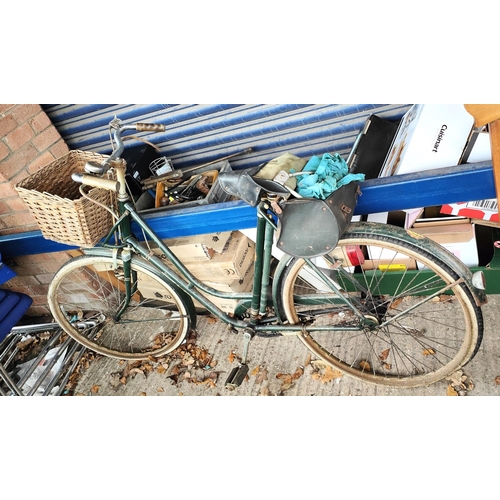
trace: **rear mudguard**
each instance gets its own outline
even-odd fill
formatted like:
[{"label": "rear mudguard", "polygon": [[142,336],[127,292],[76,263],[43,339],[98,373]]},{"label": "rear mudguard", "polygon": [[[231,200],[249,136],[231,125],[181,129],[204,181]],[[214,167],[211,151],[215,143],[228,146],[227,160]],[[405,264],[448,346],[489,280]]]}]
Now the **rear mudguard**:
[{"label": "rear mudguard", "polygon": [[487,301],[487,297],[485,291],[474,286],[473,281],[473,275],[469,268],[453,254],[440,244],[418,233],[395,226],[387,224],[360,222],[352,224],[348,227],[348,231],[352,234],[371,232],[374,234],[390,236],[403,242],[409,242],[419,247],[431,255],[436,257],[444,263],[460,277],[463,278],[465,284],[470,291],[478,306],[484,305]]},{"label": "rear mudguard", "polygon": [[[426,237],[409,230],[404,229],[393,225],[367,222],[352,223],[348,226],[340,239],[341,240],[350,235],[354,236],[368,233],[379,236],[389,236],[402,242],[410,243],[427,253],[438,258],[455,273],[464,280],[464,283],[471,293],[478,307],[488,302],[485,291],[474,286],[472,273],[468,267],[464,264],[454,255],[443,246]],[[283,313],[281,305],[280,289],[284,272],[294,258],[285,254],[281,259],[275,271],[273,283],[273,297],[275,309],[280,321],[284,321]]]},{"label": "rear mudguard", "polygon": [[[160,279],[167,283],[180,297],[188,312],[192,330],[196,328],[197,320],[196,308],[195,307],[192,298],[177,285],[159,271],[144,259],[137,255],[132,255],[132,262],[141,267],[146,268]],[[103,248],[93,247],[95,248],[83,249],[82,250],[85,255],[95,256],[113,257],[116,250],[108,248]]]}]

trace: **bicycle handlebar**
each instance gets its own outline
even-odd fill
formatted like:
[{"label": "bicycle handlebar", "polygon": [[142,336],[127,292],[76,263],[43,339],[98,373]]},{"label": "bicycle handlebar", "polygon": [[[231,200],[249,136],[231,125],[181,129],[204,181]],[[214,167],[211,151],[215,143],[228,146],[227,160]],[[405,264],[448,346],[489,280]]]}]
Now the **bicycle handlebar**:
[{"label": "bicycle handlebar", "polygon": [[90,175],[86,175],[81,173],[73,173],[72,178],[75,182],[79,182],[85,185],[109,190],[117,192],[119,188],[119,184],[117,180],[106,179]]},{"label": "bicycle handlebar", "polygon": [[160,124],[142,123],[137,123],[136,126],[136,130],[139,131],[160,132],[164,132],[166,129],[165,125]]},{"label": "bicycle handlebar", "polygon": [[113,138],[116,146],[109,158],[103,162],[103,166],[107,172],[112,161],[116,159],[120,156],[124,149],[123,141],[121,137],[122,131],[129,130],[143,131],[156,132],[160,132],[165,131],[165,126],[161,124],[143,123],[137,123],[134,125],[122,125],[119,120],[113,120],[110,125],[114,126],[114,131]]},{"label": "bicycle handlebar", "polygon": [[98,187],[115,190],[116,186],[112,185],[112,181],[96,177],[96,175],[102,175],[108,171],[113,161],[120,157],[124,149],[123,141],[121,137],[122,131],[131,130],[153,132],[164,132],[166,129],[165,125],[149,123],[137,123],[134,125],[124,125],[116,118],[109,124],[114,130],[113,138],[115,146],[110,156],[100,164],[95,162],[90,162],[85,165],[85,171],[91,175],[87,175],[76,173],[71,175],[73,180],[89,186]]}]

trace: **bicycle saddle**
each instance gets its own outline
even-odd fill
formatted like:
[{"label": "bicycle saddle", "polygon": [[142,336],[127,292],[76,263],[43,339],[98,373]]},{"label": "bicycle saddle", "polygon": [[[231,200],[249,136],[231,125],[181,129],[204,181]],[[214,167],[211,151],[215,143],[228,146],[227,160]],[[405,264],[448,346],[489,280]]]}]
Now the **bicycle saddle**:
[{"label": "bicycle saddle", "polygon": [[223,190],[230,195],[238,197],[252,206],[257,206],[263,193],[267,193],[279,196],[286,199],[290,196],[290,191],[276,181],[253,177],[261,170],[261,166],[255,167],[238,171],[225,173],[220,173],[218,177],[218,181]]}]

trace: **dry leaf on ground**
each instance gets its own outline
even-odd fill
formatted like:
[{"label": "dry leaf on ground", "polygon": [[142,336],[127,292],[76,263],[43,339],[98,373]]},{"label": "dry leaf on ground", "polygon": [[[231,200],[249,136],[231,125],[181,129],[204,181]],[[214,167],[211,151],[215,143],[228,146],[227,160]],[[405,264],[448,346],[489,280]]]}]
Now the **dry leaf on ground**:
[{"label": "dry leaf on ground", "polygon": [[336,379],[341,378],[343,377],[343,373],[338,370],[334,369],[333,370],[331,366],[328,366],[325,370],[324,374],[321,378],[321,382],[324,384],[330,381]]},{"label": "dry leaf on ground", "polygon": [[23,341],[21,341],[16,344],[16,347],[21,350],[25,349],[26,348],[36,341],[35,337],[30,337]]},{"label": "dry leaf on ground", "polygon": [[133,375],[134,376],[138,374],[140,374],[144,375],[145,378],[146,376],[146,374],[145,374],[143,369],[137,368],[132,368],[129,373],[129,375]]},{"label": "dry leaf on ground", "polygon": [[261,384],[263,381],[268,380],[268,371],[267,369],[263,369],[256,378],[256,383]]},{"label": "dry leaf on ground", "polygon": [[289,374],[277,373],[276,378],[280,379],[282,383],[281,387],[281,391],[283,391],[287,390],[293,386],[294,385],[292,376],[293,375]]},{"label": "dry leaf on ground", "polygon": [[109,384],[113,389],[117,389],[121,384],[120,379],[120,373],[116,372],[112,373],[111,373],[109,377]]},{"label": "dry leaf on ground", "polygon": [[312,360],[310,364],[312,365],[313,369],[318,370],[325,368],[330,365],[324,361],[320,359],[316,360]]},{"label": "dry leaf on ground", "polygon": [[387,349],[386,349],[380,353],[379,358],[381,361],[385,361],[388,357],[390,353],[390,348],[389,348]]},{"label": "dry leaf on ground", "polygon": [[473,390],[475,386],[472,380],[468,376],[464,374],[462,370],[459,370],[445,379],[449,382],[448,391],[452,393],[448,395],[456,395],[452,392],[455,391],[457,396],[465,396],[468,392]]},{"label": "dry leaf on ground", "polygon": [[365,371],[369,371],[371,370],[371,366],[369,362],[365,360],[362,360],[360,363],[360,368]]}]

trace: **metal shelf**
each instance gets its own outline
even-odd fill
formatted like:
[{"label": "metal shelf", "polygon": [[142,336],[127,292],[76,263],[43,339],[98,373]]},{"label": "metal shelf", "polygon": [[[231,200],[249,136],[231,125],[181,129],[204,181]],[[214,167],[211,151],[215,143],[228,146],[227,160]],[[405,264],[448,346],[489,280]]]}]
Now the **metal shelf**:
[{"label": "metal shelf", "polygon": [[[359,198],[355,213],[359,215],[373,213],[438,205],[449,203],[472,201],[496,197],[492,165],[491,161],[437,169],[422,172],[369,180],[360,184],[362,194]],[[145,218],[157,234],[163,239],[206,233],[247,229],[256,227],[256,210],[242,201],[236,201],[185,209],[145,215]],[[41,253],[55,252],[77,248],[44,239],[40,231],[35,231],[0,237],[0,253],[6,258]]]}]

